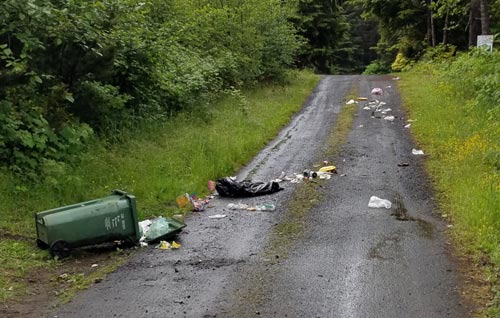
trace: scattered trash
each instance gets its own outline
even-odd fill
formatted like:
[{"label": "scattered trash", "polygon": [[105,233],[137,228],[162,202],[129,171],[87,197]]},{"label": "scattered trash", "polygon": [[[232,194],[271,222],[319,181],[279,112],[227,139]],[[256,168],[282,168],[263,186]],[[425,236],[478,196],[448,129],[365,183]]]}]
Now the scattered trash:
[{"label": "scattered trash", "polygon": [[414,122],[417,120],[408,119],[407,122],[410,123]]},{"label": "scattered trash", "polygon": [[172,249],[179,249],[181,246],[182,245],[174,241],[172,241],[171,246]]},{"label": "scattered trash", "polygon": [[363,110],[371,110],[371,108],[367,106],[363,107]]},{"label": "scattered trash", "polygon": [[[182,230],[182,228],[186,227],[186,224],[180,221],[173,219],[161,216],[153,220],[147,220],[139,222],[139,226],[142,231],[142,236],[139,241],[148,243],[163,239],[172,235]],[[148,227],[143,225],[150,223]],[[141,246],[145,246],[142,243]]]},{"label": "scattered trash", "polygon": [[205,210],[207,205],[209,204],[209,201],[210,200],[197,198],[194,194],[190,196],[187,193],[186,195],[188,196],[192,206],[192,211],[197,212],[201,212]]},{"label": "scattered trash", "polygon": [[344,177],[346,176],[346,174],[342,174],[339,176]]},{"label": "scattered trash", "polygon": [[403,127],[405,128],[410,128],[411,126],[411,124],[408,124]]},{"label": "scattered trash", "polygon": [[387,116],[383,118],[384,120],[391,121],[391,122],[395,120],[395,117],[393,116]]},{"label": "scattered trash", "polygon": [[213,193],[215,190],[215,181],[211,180],[208,180],[207,185],[207,187],[210,193]]},{"label": "scattered trash", "polygon": [[189,196],[188,194],[184,194],[184,195],[179,196],[176,198],[176,202],[177,206],[181,209],[185,208],[190,202]]},{"label": "scattered trash", "polygon": [[168,221],[163,217],[160,217],[150,224],[148,232],[145,232],[145,239],[147,240],[151,240],[152,238],[160,236],[163,233],[168,232],[170,225]]},{"label": "scattered trash", "polygon": [[389,85],[387,86],[385,87],[387,88],[391,88],[393,87]]},{"label": "scattered trash", "polygon": [[360,101],[365,101],[369,99],[366,97],[358,97],[357,100]]},{"label": "scattered trash", "polygon": [[258,205],[256,206],[256,210],[259,211],[273,211],[277,208],[276,207],[274,204],[270,203],[265,203],[267,204]]},{"label": "scattered trash", "polygon": [[287,177],[285,172],[283,171],[282,171],[279,177],[273,180],[272,181],[272,182],[276,182],[279,183],[285,180],[290,182],[291,178]]},{"label": "scattered trash", "polygon": [[356,104],[358,103],[352,99],[347,102],[346,103],[347,105]]},{"label": "scattered trash", "polygon": [[371,94],[374,95],[383,95],[383,90],[380,88],[374,88],[371,90]]},{"label": "scattered trash", "polygon": [[261,195],[270,194],[283,190],[278,183],[273,181],[269,182],[253,182],[249,180],[237,181],[229,177],[225,177],[217,180],[216,184],[216,188],[220,196],[237,197],[244,197],[257,196]]},{"label": "scattered trash", "polygon": [[385,108],[387,109],[383,109],[382,111],[383,113],[386,112],[384,113],[390,112],[393,110],[390,108]]},{"label": "scattered trash", "polygon": [[237,203],[239,204],[229,203],[226,207],[232,210],[244,210],[248,209],[249,206],[247,204]]},{"label": "scattered trash", "polygon": [[380,197],[372,196],[368,204],[368,207],[373,208],[383,208],[390,209],[392,204],[389,200],[378,198]]},{"label": "scattered trash", "polygon": [[363,125],[359,125],[358,128],[363,128],[365,126]]},{"label": "scattered trash", "polygon": [[320,179],[327,180],[331,179],[331,173],[325,172],[318,172],[318,176]]},{"label": "scattered trash", "polygon": [[397,77],[393,77],[392,79],[397,81],[401,79],[399,76]]},{"label": "scattered trash", "polygon": [[159,245],[156,246],[157,249],[165,250],[178,249],[181,247],[181,244],[177,243],[174,241],[171,243],[170,243],[166,241],[160,241]]},{"label": "scattered trash", "polygon": [[145,242],[140,242],[140,246],[143,247],[147,247],[149,244]]},{"label": "scattered trash", "polygon": [[336,168],[336,167],[332,165],[330,166],[325,166],[320,168],[319,171],[320,172],[324,172],[337,173]]},{"label": "scattered trash", "polygon": [[66,273],[64,273],[60,275],[59,274],[58,278],[64,279],[68,278],[69,275]]},{"label": "scattered trash", "polygon": [[412,149],[412,154],[415,155],[424,155],[424,154],[423,150]]},{"label": "scattered trash", "polygon": [[318,176],[317,172],[308,170],[307,168],[303,173],[304,178],[316,178]]},{"label": "scattered trash", "polygon": [[400,167],[404,167],[409,166],[409,163],[407,162],[404,162],[396,164]]},{"label": "scattered trash", "polygon": [[292,183],[301,183],[299,182],[303,181],[304,177],[303,174],[295,174],[295,178],[290,181]]},{"label": "scattered trash", "polygon": [[166,241],[160,241],[159,245],[156,246],[157,249],[160,249],[165,250],[170,249],[170,244]]},{"label": "scattered trash", "polygon": [[227,215],[223,214],[217,214],[215,215],[209,216],[210,219],[219,219],[227,217]]},{"label": "scattered trash", "polygon": [[144,233],[148,232],[152,223],[154,223],[150,220],[149,219],[142,221],[138,222],[139,228],[141,233],[144,235]]},{"label": "scattered trash", "polygon": [[327,160],[325,160],[322,162],[324,166],[328,165],[329,161]]},{"label": "scattered trash", "polygon": [[98,267],[98,264],[92,264],[91,267],[92,268]]}]

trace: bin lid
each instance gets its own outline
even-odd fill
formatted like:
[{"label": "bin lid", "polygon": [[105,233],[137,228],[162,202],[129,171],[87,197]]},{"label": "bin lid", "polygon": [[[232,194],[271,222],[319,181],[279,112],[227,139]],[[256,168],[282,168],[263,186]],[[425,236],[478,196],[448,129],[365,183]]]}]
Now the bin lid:
[{"label": "bin lid", "polygon": [[142,234],[146,237],[145,241],[149,243],[161,240],[161,239],[165,239],[169,237],[174,235],[182,230],[182,228],[186,227],[186,224],[182,222],[172,218],[164,217],[160,217],[153,220],[147,232]]}]

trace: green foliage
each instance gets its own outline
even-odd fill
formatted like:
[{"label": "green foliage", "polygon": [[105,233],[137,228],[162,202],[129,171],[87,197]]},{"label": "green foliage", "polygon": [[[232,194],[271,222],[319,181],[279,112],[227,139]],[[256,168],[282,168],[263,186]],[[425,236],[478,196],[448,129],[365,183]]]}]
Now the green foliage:
[{"label": "green foliage", "polygon": [[394,71],[401,71],[406,68],[411,64],[411,61],[406,58],[403,54],[404,53],[398,53],[395,60],[394,61],[391,66],[391,69]]},{"label": "green foliage", "polygon": [[475,49],[468,53],[460,54],[457,59],[450,63],[442,63],[441,65],[444,72],[444,79],[456,90],[457,94],[465,100],[470,101],[469,104],[474,110],[484,112],[494,125],[498,127],[500,120],[500,53],[497,51],[491,53],[480,49]]},{"label": "green foliage", "polygon": [[374,61],[367,66],[364,71],[363,74],[367,75],[382,74],[386,74],[390,72],[389,66],[383,64],[382,62],[378,61]]},{"label": "green foliage", "polygon": [[71,163],[74,152],[82,150],[93,131],[114,139],[124,129],[135,129],[139,123],[163,121],[181,111],[202,111],[229,88],[266,80],[283,79],[301,43],[288,19],[293,9],[277,0],[220,1],[210,0],[197,1],[127,0],[95,1],[73,0],[5,0],[0,5],[0,102],[1,140],[0,163],[24,176],[41,173],[45,160],[53,160],[60,163]]},{"label": "green foliage", "polygon": [[433,48],[427,48],[424,53],[420,59],[421,62],[442,63],[447,63],[451,62],[456,53],[456,47],[452,45],[439,45]]},{"label": "green foliage", "polygon": [[317,72],[325,74],[338,73],[349,73],[361,71],[372,58],[372,52],[370,52],[370,46],[375,44],[377,39],[377,31],[373,25],[362,20],[360,16],[360,9],[352,6],[344,1],[299,0],[297,14],[293,20],[300,33],[307,41],[302,50],[298,62],[299,66],[312,68]]}]

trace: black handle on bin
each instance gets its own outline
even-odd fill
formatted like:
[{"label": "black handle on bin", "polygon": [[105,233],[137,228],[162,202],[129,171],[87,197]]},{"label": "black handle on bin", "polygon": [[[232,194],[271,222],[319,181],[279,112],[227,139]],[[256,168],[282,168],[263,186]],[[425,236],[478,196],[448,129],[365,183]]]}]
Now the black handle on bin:
[{"label": "black handle on bin", "polygon": [[117,189],[116,189],[112,191],[112,194],[120,195],[124,196],[128,194],[125,191]]}]

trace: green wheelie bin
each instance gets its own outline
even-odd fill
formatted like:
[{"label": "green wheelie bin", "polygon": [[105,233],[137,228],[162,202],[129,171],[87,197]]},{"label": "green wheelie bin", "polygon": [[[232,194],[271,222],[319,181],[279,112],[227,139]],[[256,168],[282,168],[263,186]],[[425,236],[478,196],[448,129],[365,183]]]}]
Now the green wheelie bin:
[{"label": "green wheelie bin", "polygon": [[120,190],[114,190],[110,196],[94,200],[71,205],[36,213],[35,219],[37,234],[37,245],[41,248],[49,248],[51,255],[61,258],[69,256],[72,248],[98,244],[111,241],[122,240],[136,244],[141,236],[139,228],[135,197]]}]

